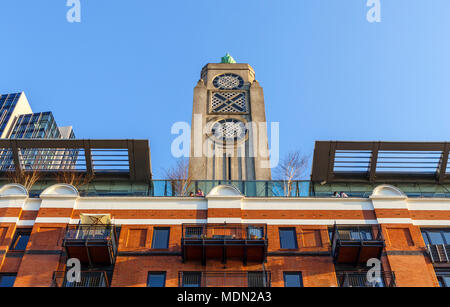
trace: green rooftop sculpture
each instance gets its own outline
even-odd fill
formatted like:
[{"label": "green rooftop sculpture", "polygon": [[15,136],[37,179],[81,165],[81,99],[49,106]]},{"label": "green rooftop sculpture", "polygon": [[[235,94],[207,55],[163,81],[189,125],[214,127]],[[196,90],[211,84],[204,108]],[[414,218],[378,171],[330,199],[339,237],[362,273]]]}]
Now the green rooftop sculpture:
[{"label": "green rooftop sculpture", "polygon": [[221,59],[221,63],[232,64],[236,64],[236,62],[232,56],[228,53],[223,57]]}]

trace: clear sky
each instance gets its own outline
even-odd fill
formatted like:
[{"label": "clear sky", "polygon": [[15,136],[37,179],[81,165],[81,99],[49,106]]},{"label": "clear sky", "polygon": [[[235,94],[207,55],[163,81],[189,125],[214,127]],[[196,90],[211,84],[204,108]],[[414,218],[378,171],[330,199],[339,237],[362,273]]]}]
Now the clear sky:
[{"label": "clear sky", "polygon": [[153,170],[156,178],[163,178],[163,169],[173,164],[170,147],[173,138],[169,130],[175,121],[191,121],[193,88],[200,77],[200,70],[207,62],[218,62],[227,51],[239,62],[252,64],[265,93],[267,120],[280,122],[280,154],[297,149],[312,155],[315,140],[357,140],[450,141],[450,0],[381,0],[381,23],[369,23],[366,19],[366,0],[176,0],[155,1],[143,0],[81,0],[81,23],[68,23],[66,19],[66,0],[0,0],[0,93],[25,91],[34,112],[52,111],[59,126],[72,125],[78,138],[134,138],[150,140]]}]

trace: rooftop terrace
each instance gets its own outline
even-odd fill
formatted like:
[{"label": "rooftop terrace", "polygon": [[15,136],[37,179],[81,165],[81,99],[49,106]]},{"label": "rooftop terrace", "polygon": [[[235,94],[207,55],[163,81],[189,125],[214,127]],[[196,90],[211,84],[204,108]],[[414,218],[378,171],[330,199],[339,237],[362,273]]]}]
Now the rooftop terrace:
[{"label": "rooftop terrace", "polygon": [[384,184],[394,185],[409,197],[450,197],[450,167],[448,159],[450,143],[354,142],[316,142],[312,172],[310,181],[235,181],[213,180],[180,181],[176,180],[152,180],[149,142],[145,140],[122,140],[2,139],[0,143],[0,186],[13,182],[20,183],[24,176],[36,173],[38,177],[29,188],[29,197],[38,197],[47,188],[57,183],[66,183],[74,185],[78,190],[81,197],[98,196],[186,197],[200,189],[206,196],[215,186],[226,184],[234,186],[246,197],[293,197],[297,198],[316,197],[336,197],[335,193],[342,193],[351,198],[368,198],[377,185]]}]

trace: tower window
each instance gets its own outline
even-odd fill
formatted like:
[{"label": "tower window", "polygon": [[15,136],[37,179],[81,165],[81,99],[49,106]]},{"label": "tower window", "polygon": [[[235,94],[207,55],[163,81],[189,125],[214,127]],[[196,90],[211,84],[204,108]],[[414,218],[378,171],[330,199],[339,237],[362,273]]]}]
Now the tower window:
[{"label": "tower window", "polygon": [[215,122],[212,126],[210,134],[212,138],[214,138],[216,142],[230,143],[241,140],[245,138],[247,134],[247,129],[244,123],[236,119],[226,119]]},{"label": "tower window", "polygon": [[244,113],[248,113],[247,106],[247,96],[246,92],[240,91],[228,91],[224,92],[212,92],[211,96],[210,113],[222,113],[226,114],[233,113],[241,114]]},{"label": "tower window", "polygon": [[218,76],[213,80],[213,84],[216,88],[221,89],[230,90],[234,90],[242,88],[244,84],[244,79],[240,76],[235,74],[227,73],[228,74],[223,74]]}]

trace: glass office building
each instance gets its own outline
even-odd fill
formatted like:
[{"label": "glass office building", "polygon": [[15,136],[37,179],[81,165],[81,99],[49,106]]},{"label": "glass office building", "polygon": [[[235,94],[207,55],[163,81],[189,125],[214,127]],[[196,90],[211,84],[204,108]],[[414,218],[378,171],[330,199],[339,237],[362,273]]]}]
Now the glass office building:
[{"label": "glass office building", "polygon": [[32,113],[31,107],[29,106],[28,102],[24,93],[13,93],[9,94],[0,95],[0,138],[7,138],[10,130],[17,115]]},{"label": "glass office building", "polygon": [[[10,94],[0,95],[0,138],[15,139],[74,139],[75,135],[71,127],[58,127],[52,112],[45,112],[33,113],[24,92]],[[71,169],[77,158],[78,152],[71,150],[50,150],[43,148],[38,150],[34,149],[20,148],[20,158],[23,169],[41,168],[48,169],[62,168]],[[0,154],[0,170],[14,169],[13,156],[11,152],[5,149],[1,149]]]},{"label": "glass office building", "polygon": [[21,115],[18,117],[9,138],[15,139],[18,138],[22,139],[23,138],[29,139],[42,138],[61,138],[61,134],[52,113],[50,112],[42,112],[40,113],[36,113]]}]

